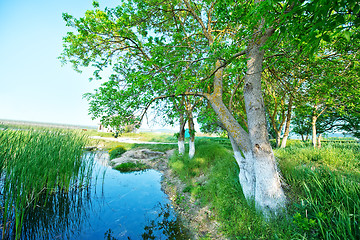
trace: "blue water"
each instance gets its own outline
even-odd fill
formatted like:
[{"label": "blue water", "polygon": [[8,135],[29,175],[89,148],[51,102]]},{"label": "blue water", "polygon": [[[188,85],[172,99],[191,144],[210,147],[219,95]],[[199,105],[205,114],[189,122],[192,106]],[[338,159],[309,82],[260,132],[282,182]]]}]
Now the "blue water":
[{"label": "blue water", "polygon": [[93,173],[91,189],[65,194],[59,194],[47,200],[46,207],[39,207],[27,215],[22,239],[82,239],[91,240],[108,239],[112,240],[119,239],[184,239],[188,238],[183,227],[177,217],[166,194],[161,189],[161,173],[155,170],[127,173],[121,173],[106,165],[107,157],[98,155]]}]

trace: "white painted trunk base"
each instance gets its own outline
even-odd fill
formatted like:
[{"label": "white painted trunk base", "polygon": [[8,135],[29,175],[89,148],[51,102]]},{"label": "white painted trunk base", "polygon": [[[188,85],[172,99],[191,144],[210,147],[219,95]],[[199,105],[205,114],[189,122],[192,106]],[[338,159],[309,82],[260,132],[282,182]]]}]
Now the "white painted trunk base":
[{"label": "white painted trunk base", "polygon": [[287,143],[288,135],[285,135],[282,140],[281,144],[281,148],[285,148]]},{"label": "white painted trunk base", "polygon": [[251,154],[245,154],[245,158],[241,155],[240,151],[234,151],[234,156],[238,164],[240,169],[239,176],[239,181],[242,187],[243,193],[246,199],[248,200],[252,200],[254,199],[255,191],[255,184],[254,165],[254,161]]},{"label": "white painted trunk base", "polygon": [[281,184],[279,173],[276,167],[275,159],[273,154],[266,154],[263,156],[258,156],[254,164],[255,175],[256,179],[255,190],[255,201],[258,208],[262,209],[266,217],[271,213],[277,214],[282,212],[285,208],[286,197],[282,189]]},{"label": "white painted trunk base", "polygon": [[278,214],[285,209],[285,204],[286,198],[281,187],[280,177],[276,167],[275,159],[273,153],[269,154],[263,154],[263,156],[255,159],[252,152],[246,152],[243,157],[235,141],[230,136],[230,138],[234,152],[234,156],[240,168],[239,179],[245,198],[249,201],[254,200],[258,208],[262,209],[265,216],[270,216],[270,213]]},{"label": "white painted trunk base", "polygon": [[185,145],[184,141],[178,141],[178,150],[180,155],[184,155],[185,151]]},{"label": "white painted trunk base", "polygon": [[255,177],[253,164],[254,164],[253,158],[251,153],[244,153],[245,159],[242,155],[240,151],[238,146],[233,138],[234,137],[229,136],[232,146],[234,153],[234,157],[237,162],[240,169],[239,176],[239,181],[242,188],[243,192],[244,195],[247,200],[252,200],[254,199],[255,191]]},{"label": "white painted trunk base", "polygon": [[189,143],[189,158],[192,159],[194,157],[195,153],[195,142],[190,140]]}]

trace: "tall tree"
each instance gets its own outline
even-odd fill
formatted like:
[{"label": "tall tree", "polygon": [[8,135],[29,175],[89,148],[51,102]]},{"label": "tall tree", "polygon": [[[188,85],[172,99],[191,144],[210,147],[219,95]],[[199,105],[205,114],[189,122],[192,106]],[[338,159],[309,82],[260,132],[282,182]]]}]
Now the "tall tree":
[{"label": "tall tree", "polygon": [[[76,19],[67,14],[63,15],[68,25],[76,28],[77,34],[69,33],[65,40],[63,59],[71,62],[76,66],[88,66],[91,62],[100,70],[105,66],[113,64],[113,69],[117,72],[123,68],[129,68],[124,76],[126,90],[122,94],[130,97],[122,100],[128,105],[121,105],[121,112],[125,114],[135,111],[135,107],[149,104],[155,99],[173,96],[201,96],[209,102],[223,127],[227,130],[233,143],[234,151],[238,149],[243,153],[236,156],[240,169],[239,180],[246,198],[255,200],[257,206],[266,212],[270,211],[277,212],[285,206],[285,199],[275,161],[268,137],[264,103],[261,87],[262,66],[265,54],[276,54],[277,48],[269,48],[285,33],[292,33],[292,40],[299,41],[295,28],[304,27],[301,37],[311,36],[310,44],[317,41],[313,37],[313,33],[327,31],[320,25],[311,26],[312,16],[319,18],[318,11],[324,10],[332,18],[334,10],[328,3],[323,7],[315,1],[300,2],[292,1],[271,2],[267,1],[186,1],[134,0],[124,2],[119,7],[102,11],[98,8],[92,11],[87,11],[85,18]],[[241,126],[224,102],[224,85],[231,84],[226,76],[230,66],[238,66],[238,73],[245,73],[244,78],[243,96],[247,122],[247,130]],[[144,94],[139,100],[128,95],[138,93]],[[323,17],[320,21],[325,21],[329,17]],[[336,22],[332,29],[340,25]]]}]

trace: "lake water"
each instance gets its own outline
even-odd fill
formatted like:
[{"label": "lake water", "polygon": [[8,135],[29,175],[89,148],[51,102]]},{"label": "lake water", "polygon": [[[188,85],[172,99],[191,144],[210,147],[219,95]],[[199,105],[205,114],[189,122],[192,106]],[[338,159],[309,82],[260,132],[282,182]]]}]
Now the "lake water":
[{"label": "lake water", "polygon": [[42,200],[47,202],[46,207],[38,207],[34,210],[25,215],[22,239],[77,239],[95,240],[104,239],[110,240],[123,239],[188,239],[186,232],[176,215],[167,196],[161,189],[161,173],[155,170],[127,173],[121,173],[107,166],[107,155],[98,153],[92,179],[93,183],[91,189],[80,191],[75,189],[69,193],[57,194],[47,199]]}]

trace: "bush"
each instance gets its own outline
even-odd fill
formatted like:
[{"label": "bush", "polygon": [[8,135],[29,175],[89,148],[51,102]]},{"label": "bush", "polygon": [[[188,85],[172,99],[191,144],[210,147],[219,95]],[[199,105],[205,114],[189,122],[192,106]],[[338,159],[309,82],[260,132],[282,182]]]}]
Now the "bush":
[{"label": "bush", "polygon": [[126,150],[123,146],[118,145],[120,146],[117,146],[109,150],[110,159],[112,159],[110,160],[120,157],[124,152],[125,154]]}]

